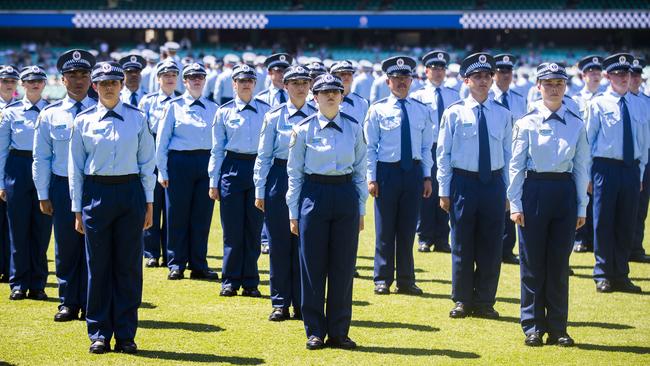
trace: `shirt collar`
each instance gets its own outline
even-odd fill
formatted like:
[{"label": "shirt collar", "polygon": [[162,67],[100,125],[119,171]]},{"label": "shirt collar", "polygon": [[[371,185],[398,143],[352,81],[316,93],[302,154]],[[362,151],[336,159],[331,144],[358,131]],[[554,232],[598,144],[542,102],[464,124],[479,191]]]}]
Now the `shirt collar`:
[{"label": "shirt collar", "polygon": [[[480,104],[479,102],[475,100],[471,94],[470,93],[466,99],[465,97],[465,105],[471,108],[471,109],[476,108],[478,108]],[[483,107],[487,110],[489,110],[489,98],[483,102]]]},{"label": "shirt collar", "polygon": [[24,97],[21,100],[22,104],[23,102],[24,109],[25,111],[29,110],[32,106],[36,105],[39,110],[42,108],[38,105],[43,104],[40,102],[44,99],[39,99],[39,100],[36,104],[32,104],[26,96],[22,96]]},{"label": "shirt collar", "polygon": [[497,83],[493,83],[493,84],[490,91],[494,93],[495,100],[500,100],[503,93],[507,94],[509,91],[509,89],[504,92],[495,84]]},{"label": "shirt collar", "polygon": [[543,120],[546,121],[550,116],[550,115],[554,113],[565,121],[566,124],[566,120],[565,115],[567,111],[567,106],[563,103],[559,109],[555,112],[552,112],[542,101],[538,104],[537,109],[541,114],[543,116]]},{"label": "shirt collar", "polygon": [[[63,100],[62,104],[65,108],[66,109],[70,109],[74,108],[74,107],[77,102],[77,101],[73,99],[68,95],[66,95]],[[96,103],[93,103],[94,100],[87,95],[81,101],[82,107],[83,105],[82,109],[86,109],[90,107]]]},{"label": "shirt collar", "polygon": [[310,115],[307,101],[303,104],[302,108],[298,109],[291,101],[290,98],[286,103],[287,109],[289,116],[292,116],[299,111],[303,112],[306,116]]},{"label": "shirt collar", "polygon": [[323,130],[330,122],[334,122],[338,127],[342,129],[342,125],[340,117],[340,113],[337,113],[337,114],[332,121],[328,120],[320,111],[317,114],[318,121],[320,129]]},{"label": "shirt collar", "polygon": [[442,89],[444,82],[439,85],[440,86],[435,86],[431,81],[427,79],[425,82],[425,87],[430,88],[433,90],[436,90],[434,89],[438,88]]},{"label": "shirt collar", "polygon": [[[237,108],[238,112],[242,112],[246,106],[247,105],[238,95],[235,95],[234,100],[235,105]],[[255,98],[251,98],[250,102],[248,104],[249,105],[257,110],[257,109],[253,103],[254,103]]]},{"label": "shirt collar", "polygon": [[632,94],[628,92],[623,95],[619,94],[613,90],[613,89],[610,84],[607,89],[605,93],[608,94],[617,99],[623,98],[627,101],[625,102],[630,102],[630,94]]},{"label": "shirt collar", "polygon": [[[101,102],[97,102],[97,111],[100,117],[102,117],[110,110],[104,106]],[[124,118],[123,103],[122,101],[118,101],[117,105],[112,109],[113,111]]]},{"label": "shirt collar", "polygon": [[[393,104],[398,105],[400,99],[391,92],[390,93],[388,97],[388,101]],[[406,104],[409,104],[409,99],[407,95],[407,97],[403,99],[406,101]]]}]

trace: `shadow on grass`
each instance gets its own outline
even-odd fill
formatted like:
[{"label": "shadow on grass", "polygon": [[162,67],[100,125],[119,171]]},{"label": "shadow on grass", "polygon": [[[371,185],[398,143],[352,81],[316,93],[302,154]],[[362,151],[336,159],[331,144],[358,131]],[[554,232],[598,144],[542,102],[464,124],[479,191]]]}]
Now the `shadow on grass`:
[{"label": "shadow on grass", "polygon": [[[374,266],[358,265],[355,267],[357,270],[361,270],[374,271]],[[420,268],[415,268],[414,271],[416,273],[422,273],[427,272]]]},{"label": "shadow on grass", "polygon": [[139,320],[138,326],[142,328],[153,329],[165,329],[182,330],[194,332],[208,333],[215,332],[219,332],[225,330],[218,326],[213,325],[209,324],[198,323],[184,322],[164,321],[158,320]]},{"label": "shadow on grass", "polygon": [[447,349],[435,349],[413,348],[390,347],[366,346],[359,346],[354,351],[358,352],[401,355],[414,356],[444,356],[457,359],[476,359],[481,357],[479,354],[471,352],[466,352]]},{"label": "shadow on grass", "polygon": [[222,260],[223,258],[223,256],[217,256],[211,255],[207,255],[207,257],[205,258],[211,259]]},{"label": "shadow on grass", "polygon": [[650,354],[650,347],[636,346],[625,346],[605,345],[589,344],[585,344],[577,343],[576,348],[583,350],[595,351],[631,353],[636,354]]},{"label": "shadow on grass", "polygon": [[636,277],[632,277],[634,278],[630,278],[630,280],[635,281],[645,282],[650,281],[650,278],[644,278]]},{"label": "shadow on grass", "polygon": [[58,284],[54,283],[46,283],[45,288],[51,288],[58,289]]},{"label": "shadow on grass", "polygon": [[520,299],[516,298],[502,297],[497,297],[496,299],[497,303],[500,302],[512,304],[520,304]]},{"label": "shadow on grass", "polygon": [[433,279],[416,279],[416,282],[419,283],[435,283],[446,284],[450,284],[453,283],[449,280],[439,279],[435,279],[435,278]]},{"label": "shadow on grass", "polygon": [[367,301],[359,300],[353,300],[352,303],[353,306],[367,306],[371,305],[371,303]]},{"label": "shadow on grass", "polygon": [[583,279],[593,279],[593,275],[589,274],[574,273],[574,274],[569,277],[571,277]]},{"label": "shadow on grass", "polygon": [[[596,322],[590,321],[584,322],[568,321],[568,327],[577,327],[584,328],[582,327],[590,328],[613,329],[617,330],[634,329],[634,327],[629,325],[612,323]],[[516,317],[505,316],[501,316],[498,321],[514,323],[520,323],[520,319]]]},{"label": "shadow on grass", "polygon": [[373,276],[369,276],[359,275],[360,276],[355,276],[355,279],[358,280],[365,280],[374,281],[374,277]]},{"label": "shadow on grass", "polygon": [[415,297],[429,298],[432,299],[439,299],[450,300],[451,302],[451,296],[448,294],[444,294],[426,293],[426,292],[421,295]]},{"label": "shadow on grass", "polygon": [[374,261],[374,257],[368,256],[357,256],[357,259],[371,260]]},{"label": "shadow on grass", "polygon": [[588,269],[593,270],[594,266],[592,265],[571,265],[570,268],[575,269]]},{"label": "shadow on grass", "polygon": [[149,302],[142,302],[140,306],[140,309],[153,309],[157,308],[157,305],[154,304]]},{"label": "shadow on grass", "polygon": [[138,350],[138,353],[133,356],[147,358],[169,360],[179,362],[179,361],[220,364],[243,365],[259,365],[265,363],[264,359],[248,357],[228,356],[222,356],[210,354],[198,353],[187,353],[153,350]]},{"label": "shadow on grass", "polygon": [[0,361],[0,366],[15,366],[15,364],[9,363],[10,362]]},{"label": "shadow on grass", "polygon": [[351,320],[351,326],[358,327],[372,328],[385,329],[406,329],[418,331],[431,332],[436,332],[440,331],[440,328],[419,324],[415,324],[396,322],[381,321],[361,320]]}]

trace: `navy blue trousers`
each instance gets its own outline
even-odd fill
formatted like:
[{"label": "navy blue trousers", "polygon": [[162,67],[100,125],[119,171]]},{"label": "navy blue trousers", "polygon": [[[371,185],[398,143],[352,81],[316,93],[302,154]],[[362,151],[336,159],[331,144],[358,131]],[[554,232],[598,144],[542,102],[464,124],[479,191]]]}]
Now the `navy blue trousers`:
[{"label": "navy blue trousers", "polygon": [[208,163],[210,155],[208,151],[195,154],[176,151],[170,151],[168,155],[168,165],[169,185],[166,191],[167,238],[168,262],[168,269],[184,271],[189,262],[189,270],[208,271],[207,256],[208,240],[214,205],[214,201],[209,198],[209,178],[207,172]]},{"label": "navy blue trousers", "polygon": [[10,269],[10,251],[9,232],[6,214],[6,203],[0,199],[0,275],[4,276],[5,281],[8,281]]},{"label": "navy blue trousers", "polygon": [[515,224],[510,219],[510,211],[506,211],[504,218],[503,246],[502,251],[502,257],[507,256],[505,255],[513,254],[514,247],[516,242],[516,231]]},{"label": "navy blue trousers", "polygon": [[[300,231],[300,261],[302,292],[302,313],[307,337],[317,336],[322,339],[328,334],[330,338],[348,336],[351,320],[353,279],[358,245],[359,225],[359,197],[353,183],[333,184],[325,184],[305,181],[301,191],[299,227]],[[327,283],[327,294],[325,287]]]},{"label": "navy blue trousers", "polygon": [[451,206],[450,215],[452,239],[452,300],[470,305],[494,305],[499,278],[502,255],[502,236],[504,228],[505,197],[505,185],[500,175],[494,175],[488,184],[480,182],[478,178],[465,176],[454,173],[451,182]]},{"label": "navy blue trousers", "polygon": [[138,309],[141,303],[143,274],[142,269],[142,242],[144,218],[146,210],[146,202],[143,188],[139,178],[126,183],[110,185],[95,182],[85,179],[82,200],[82,218],[86,235],[85,240],[87,255],[88,281],[88,290],[86,319],[89,338],[93,341],[102,339],[109,343],[113,336],[118,340],[134,340],[137,331]]},{"label": "navy blue trousers", "polygon": [[608,159],[594,158],[592,166],[592,174],[594,205],[594,252],[596,260],[594,268],[594,280],[600,280],[604,279],[615,280],[627,278],[629,273],[629,258],[632,245],[637,218],[640,190],[640,172],[637,163],[626,167],[622,161],[615,161]]},{"label": "navy blue trousers", "polygon": [[375,224],[376,238],[374,264],[374,284],[385,284],[391,287],[396,275],[398,287],[406,287],[415,284],[413,249],[418,213],[423,192],[423,182],[422,165],[414,163],[409,171],[402,171],[399,163],[391,163],[377,162],[377,181],[379,188],[379,194],[375,201]]},{"label": "navy blue trousers", "polygon": [[569,259],[573,246],[577,216],[577,198],[574,180],[542,180],[526,179],[523,188],[522,201],[525,227],[519,227],[520,242],[521,310],[521,323],[524,333],[529,334],[536,331],[542,333],[551,332],[555,334],[566,332],[568,312],[569,282]]},{"label": "navy blue trousers", "polygon": [[594,199],[592,194],[588,194],[589,200],[586,213],[586,221],[584,225],[576,231],[575,242],[580,243],[585,245],[589,248],[593,248],[594,236],[593,206]]},{"label": "navy blue trousers", "polygon": [[84,236],[77,232],[74,227],[75,215],[71,210],[68,178],[52,175],[51,179],[49,195],[53,208],[53,220],[55,244],[55,264],[59,290],[60,306],[69,307],[73,312],[81,309],[85,311],[87,299],[88,276],[87,272],[85,240]]},{"label": "navy blue trousers", "polygon": [[440,245],[444,246],[448,245],[450,232],[449,223],[449,215],[439,206],[438,183],[436,178],[437,170],[437,165],[435,153],[436,145],[432,148],[433,166],[431,172],[433,192],[429,198],[422,198],[420,204],[419,217],[417,221],[417,226],[416,230],[418,235],[418,240],[420,244],[433,245]]},{"label": "navy blue trousers", "polygon": [[636,227],[631,253],[632,255],[641,256],[645,255],[645,249],[643,248],[643,244],[645,225],[650,199],[650,169],[649,171],[650,164],[647,164],[644,172],[643,183],[643,189],[640,193]]},{"label": "navy blue trousers", "polygon": [[167,263],[167,216],[165,208],[165,190],[157,181],[154,191],[153,214],[153,224],[151,228],[144,231],[144,257],[157,259],[162,257],[163,263]]},{"label": "navy blue trousers", "polygon": [[44,290],[48,274],[47,255],[46,256],[52,229],[52,221],[51,216],[43,214],[40,210],[39,203],[31,172],[32,158],[10,154],[7,159],[5,170],[5,186],[7,197],[7,214],[10,242],[10,274],[9,281],[11,289],[28,290]]},{"label": "navy blue trousers", "polygon": [[241,287],[248,289],[255,288],[259,285],[259,276],[257,261],[260,255],[260,236],[264,217],[263,213],[254,206],[255,194],[253,179],[254,160],[235,159],[226,155],[221,169],[220,190],[220,213],[223,232],[224,252],[222,274],[222,286],[230,285],[235,291]]},{"label": "navy blue trousers", "polygon": [[296,308],[300,308],[301,300],[299,253],[300,239],[290,233],[289,214],[285,198],[288,186],[288,177],[285,165],[274,164],[268,173],[265,195],[265,207],[264,220],[268,232],[270,263],[270,289],[272,306],[286,308],[292,305]]}]

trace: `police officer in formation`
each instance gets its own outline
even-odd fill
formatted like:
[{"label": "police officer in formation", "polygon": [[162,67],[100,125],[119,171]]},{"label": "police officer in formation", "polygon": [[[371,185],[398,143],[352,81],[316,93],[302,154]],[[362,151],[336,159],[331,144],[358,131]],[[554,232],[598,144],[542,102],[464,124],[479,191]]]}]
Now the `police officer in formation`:
[{"label": "police officer in formation", "polygon": [[512,222],[519,226],[519,234],[521,269],[521,325],[526,336],[525,344],[529,346],[542,346],[542,336],[548,332],[547,344],[557,344],[561,346],[573,346],[574,342],[567,332],[569,281],[569,258],[573,245],[575,230],[585,224],[588,197],[587,191],[590,154],[584,125],[580,116],[569,110],[562,103],[568,79],[565,69],[556,63],[541,63],[537,69],[537,86],[541,92],[543,103],[514,124],[512,158],[509,164],[510,183],[508,194]]},{"label": "police officer in formation", "polygon": [[[514,120],[521,118],[527,111],[526,100],[522,95],[515,91],[510,89],[513,79],[513,69],[516,62],[515,56],[508,54],[500,54],[494,56],[496,69],[493,79],[494,79],[490,92],[490,97],[511,111]],[[519,259],[513,253],[516,240],[515,227],[514,223],[510,219],[510,211],[505,212],[505,225],[503,237],[502,262],[510,264],[519,264]]]},{"label": "police officer in formation", "polygon": [[15,95],[17,89],[19,77],[19,70],[15,66],[11,65],[2,65],[0,68],[0,108],[3,108],[9,104],[15,101],[14,95]]},{"label": "police officer in formation", "polygon": [[375,199],[375,228],[376,234],[374,276],[375,294],[389,294],[396,269],[397,275],[397,293],[419,295],[423,292],[415,283],[413,247],[418,214],[422,197],[430,197],[432,188],[431,175],[433,165],[431,151],[434,137],[437,133],[437,124],[434,125],[433,110],[423,103],[408,96],[416,61],[408,56],[394,56],[382,62],[382,69],[388,76],[388,85],[391,92],[390,96],[375,103],[371,106],[365,121],[364,126],[368,149],[367,154],[368,165],[367,169],[368,191]]},{"label": "police officer in formation", "polygon": [[119,63],[124,71],[125,75],[124,86],[120,94],[120,98],[123,103],[128,103],[137,107],[145,94],[141,85],[142,77],[141,73],[146,63],[145,59],[141,56],[132,54],[124,57],[119,60]]},{"label": "police officer in formation", "polygon": [[594,250],[596,261],[594,268],[594,278],[598,292],[606,293],[614,291],[640,293],[642,288],[633,284],[629,277],[629,261],[631,245],[634,240],[634,233],[641,189],[645,166],[648,160],[648,116],[644,107],[630,91],[630,71],[634,56],[624,53],[619,53],[607,57],[603,62],[605,77],[610,81],[610,85],[606,91],[592,99],[586,110],[587,139],[590,145],[593,162],[591,169],[591,186],[593,190]]},{"label": "police officer in formation", "polygon": [[54,320],[60,322],[72,321],[78,318],[85,319],[87,296],[87,285],[88,277],[84,236],[74,229],[75,216],[71,209],[70,188],[68,178],[68,152],[75,117],[83,111],[96,105],[96,101],[88,96],[87,92],[91,84],[91,70],[95,63],[95,59],[89,52],[79,49],[73,49],[62,54],[57,61],[57,67],[62,76],[62,81],[68,93],[63,99],[47,106],[41,111],[37,127],[34,133],[34,147],[32,173],[41,211],[45,214],[52,216],[55,246],[55,265],[60,301]]},{"label": "police officer in formation", "polygon": [[353,76],[355,70],[351,61],[347,60],[343,60],[332,64],[330,68],[330,73],[342,80],[344,87],[343,96],[343,100],[340,106],[340,111],[356,120],[360,125],[364,121],[369,108],[368,101],[358,94],[351,92],[351,88],[353,80]]},{"label": "police officer in formation", "polygon": [[453,318],[463,318],[471,314],[479,317],[498,318],[499,314],[494,307],[500,269],[508,177],[507,166],[511,156],[512,113],[501,104],[488,97],[495,68],[494,58],[487,53],[476,53],[465,58],[461,65],[461,73],[469,90],[469,96],[448,107],[441,122],[437,150],[440,205],[445,211],[449,212],[452,232],[452,300],[456,303],[449,316]]},{"label": "police officer in formation", "polygon": [[44,70],[38,66],[25,66],[20,72],[21,83],[25,90],[25,97],[7,105],[2,111],[0,122],[0,198],[7,203],[7,216],[11,250],[9,283],[11,290],[10,300],[21,300],[27,297],[37,300],[46,300],[47,296],[44,290],[48,273],[46,254],[51,234],[52,223],[51,216],[41,212],[35,186],[32,177],[32,170],[34,134],[39,113],[48,103],[41,97],[47,78]]},{"label": "police officer in formation", "polygon": [[[181,93],[175,90],[177,83],[177,77],[180,72],[175,62],[171,60],[165,60],[157,65],[155,70],[160,88],[158,91],[148,94],[140,101],[139,107],[145,114],[151,132],[155,140],[159,124],[163,117],[166,104],[171,100],[181,95]],[[156,186],[154,192],[153,215],[153,222],[151,227],[144,232],[144,256],[146,260],[145,266],[151,268],[162,266],[167,267],[167,220],[165,200],[165,190],[159,182],[156,182]],[[162,263],[158,262],[162,256]],[[158,174],[157,168],[154,174]]]},{"label": "police officer in formation", "polygon": [[[338,110],[343,98],[343,82],[332,74],[324,74],[317,78],[312,89],[320,112],[305,119],[292,130],[287,168],[289,181],[286,199],[289,210],[291,232],[300,237],[300,259],[302,294],[301,308],[307,337],[306,349],[322,349],[327,335],[327,346],[348,349],[355,348],[357,344],[348,337],[352,311],[352,286],[358,243],[359,231],[363,229],[363,217],[365,213],[365,203],[368,195],[366,178],[367,148],[361,124]],[[327,316],[324,308],[327,297]]]},{"label": "police officer in formation", "polygon": [[235,99],[219,107],[216,113],[212,127],[212,146],[208,171],[210,179],[209,194],[211,198],[220,201],[220,210],[224,247],[221,296],[235,296],[239,288],[243,287],[242,296],[260,297],[257,261],[260,255],[261,235],[263,220],[263,213],[255,207],[255,189],[253,175],[264,117],[270,108],[268,103],[253,97],[257,74],[254,69],[245,64],[236,66],[232,73],[232,86],[235,93]]},{"label": "police officer in formation", "polygon": [[209,186],[208,165],[212,143],[210,135],[217,106],[202,96],[206,73],[204,66],[199,63],[190,63],[181,70],[186,90],[183,95],[169,100],[164,106],[163,118],[158,122],[156,137],[156,161],[158,169],[158,181],[165,190],[166,216],[169,280],[179,280],[184,278],[184,272],[187,267],[191,270],[190,279],[217,279],[217,273],[209,270],[207,262],[207,248],[214,203],[206,194]]},{"label": "police officer in formation", "polygon": [[[436,176],[437,168],[435,156],[435,151],[437,147],[437,133],[442,116],[445,109],[460,98],[456,90],[444,86],[446,69],[450,59],[449,53],[441,50],[434,50],[424,55],[422,59],[427,79],[422,88],[412,93],[411,97],[429,106],[433,112],[435,133],[431,153],[433,157],[432,177]],[[433,179],[431,196],[422,199],[417,223],[418,247],[418,252],[429,252],[433,246],[433,251],[450,252],[449,239],[449,215],[439,206],[438,187],[437,180]]]},{"label": "police officer in formation", "polygon": [[142,295],[142,231],[150,226],[152,221],[155,159],[154,142],[143,112],[131,105],[120,101],[119,96],[125,75],[118,62],[102,62],[95,65],[90,78],[99,95],[99,103],[76,116],[70,146],[68,172],[70,179],[71,208],[75,215],[75,228],[85,235],[88,273],[88,300],[86,316],[91,353],[105,353],[111,349],[110,343],[112,338],[116,339],[114,350],[119,352],[134,353],[138,350],[134,341],[137,329],[138,313]]},{"label": "police officer in formation", "polygon": [[264,221],[267,227],[270,250],[270,287],[273,310],[269,317],[270,321],[282,321],[289,318],[289,307],[294,306],[294,318],[301,318],[301,297],[299,255],[299,238],[290,232],[289,213],[285,198],[288,186],[287,165],[290,138],[294,125],[317,112],[316,108],[306,102],[311,80],[308,70],[301,66],[291,66],[284,71],[284,84],[289,97],[287,102],[279,105],[268,112],[265,117],[261,132],[257,158],[255,164],[255,205],[264,212]]},{"label": "police officer in formation", "polygon": [[240,58],[237,56],[232,54],[228,54],[223,57],[223,67],[222,71],[218,76],[215,82],[213,97],[214,102],[219,105],[223,105],[233,99],[234,92],[232,82],[233,67],[240,62]]}]

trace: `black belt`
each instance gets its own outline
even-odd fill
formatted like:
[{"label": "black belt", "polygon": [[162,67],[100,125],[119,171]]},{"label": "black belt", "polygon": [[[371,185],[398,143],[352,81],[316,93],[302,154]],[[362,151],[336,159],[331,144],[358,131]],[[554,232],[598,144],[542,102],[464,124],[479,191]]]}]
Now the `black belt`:
[{"label": "black belt", "polygon": [[227,150],[226,152],[226,156],[232,158],[240,160],[255,160],[257,156],[257,154],[250,154],[240,153],[232,151]]},{"label": "black belt", "polygon": [[[605,163],[623,166],[627,166],[623,160],[614,159],[610,158],[598,157],[594,157],[592,161],[597,162],[599,161]],[[635,159],[634,162],[635,165],[638,165],[639,161],[638,159]]]},{"label": "black belt", "polygon": [[560,181],[565,180],[572,180],[572,173],[566,172],[544,172],[526,171],[526,179],[543,180],[556,180]]},{"label": "black belt", "polygon": [[[386,162],[378,161],[378,163],[379,163],[391,166],[400,166],[401,164],[401,162],[400,161],[394,162]],[[418,165],[421,163],[421,160],[419,160],[413,159],[413,164],[417,166]]]},{"label": "black belt", "polygon": [[284,159],[281,159],[275,158],[273,162],[274,165],[283,166],[281,167],[286,167],[287,165],[288,160]]},{"label": "black belt", "polygon": [[310,174],[305,174],[306,180],[317,183],[326,184],[339,184],[348,183],[352,181],[352,174],[340,175],[331,175],[333,176],[328,175]]},{"label": "black belt", "polygon": [[62,176],[52,173],[52,178],[59,180],[63,180],[67,181],[68,179],[68,177]]},{"label": "black belt", "polygon": [[210,150],[199,149],[197,150],[170,150],[170,152],[178,153],[186,155],[200,155],[209,154],[210,152]]},{"label": "black belt", "polygon": [[30,150],[21,150],[11,149],[9,153],[10,153],[10,155],[21,157],[25,157],[32,158],[33,156],[32,151]]},{"label": "black belt", "polygon": [[[453,168],[453,174],[479,179],[479,173],[477,172],[470,171],[457,168]],[[502,169],[497,170],[491,171],[491,176],[494,177],[498,176],[502,174]]]},{"label": "black belt", "polygon": [[87,180],[98,183],[111,185],[120,184],[126,183],[140,178],[138,174],[129,174],[127,175],[112,176],[92,175],[88,175],[84,178]]}]

